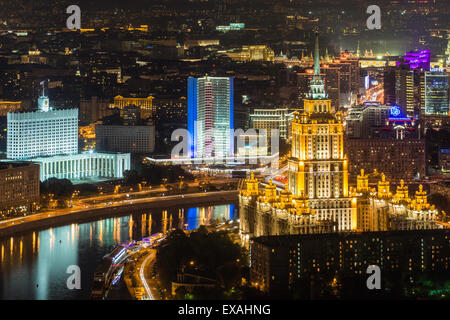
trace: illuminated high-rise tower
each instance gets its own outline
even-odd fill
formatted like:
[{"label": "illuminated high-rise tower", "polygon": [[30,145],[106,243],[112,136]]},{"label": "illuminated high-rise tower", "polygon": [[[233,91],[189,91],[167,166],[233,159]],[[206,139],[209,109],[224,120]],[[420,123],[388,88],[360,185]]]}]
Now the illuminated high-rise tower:
[{"label": "illuminated high-rise tower", "polygon": [[449,77],[448,73],[444,72],[431,72],[425,71],[421,76],[420,82],[421,102],[421,114],[427,114],[448,115],[450,110],[449,105]]},{"label": "illuminated high-rise tower", "polygon": [[316,34],[315,50],[314,75],[310,83],[310,90],[304,101],[304,109],[303,113],[296,112],[292,125],[292,144],[291,157],[288,162],[289,170],[289,191],[298,197],[307,196],[309,207],[315,211],[321,220],[332,220],[338,223],[338,229],[343,230],[352,229],[352,215],[356,214],[356,203],[349,197],[348,186],[348,160],[344,154],[343,141],[344,127],[340,113],[333,113],[331,106],[331,99],[329,99],[324,87],[324,82],[320,74],[318,34]]},{"label": "illuminated high-rise tower", "polygon": [[202,78],[194,78],[190,77],[188,80],[188,130],[191,136],[191,153],[192,157],[205,158],[222,158],[227,157],[233,154],[233,78],[223,77],[212,77],[206,76]]},{"label": "illuminated high-rise tower", "polygon": [[447,55],[446,66],[449,67],[450,67],[450,38],[447,43],[447,48],[445,52],[446,57]]}]

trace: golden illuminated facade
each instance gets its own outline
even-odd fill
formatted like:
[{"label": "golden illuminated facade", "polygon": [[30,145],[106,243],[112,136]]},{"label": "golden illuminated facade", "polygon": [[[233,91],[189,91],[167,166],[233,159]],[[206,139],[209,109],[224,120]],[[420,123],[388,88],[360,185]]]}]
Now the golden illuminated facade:
[{"label": "golden illuminated facade", "polygon": [[344,151],[343,142],[344,126],[340,112],[334,114],[331,107],[331,101],[325,91],[324,84],[320,74],[318,39],[316,34],[314,75],[310,83],[310,90],[304,102],[304,113],[295,112],[292,126],[292,144],[291,157],[288,161],[288,181],[289,191],[298,196],[306,196],[310,207],[315,210],[319,220],[331,220],[337,222],[339,230],[352,230],[352,218],[356,213],[356,205],[349,196],[348,189],[348,161]]},{"label": "golden illuminated facade", "polygon": [[12,112],[17,112],[21,110],[22,108],[21,101],[0,101],[0,116],[7,116],[7,113]]},{"label": "golden illuminated facade", "polygon": [[299,197],[294,195],[286,189],[284,191],[278,192],[275,185],[271,181],[261,191],[259,188],[259,183],[252,173],[250,178],[244,180],[240,187],[240,217],[241,231],[245,234],[251,236],[271,235],[294,234],[329,233],[336,231],[336,223],[329,221],[319,221],[314,211],[310,208],[306,197]]},{"label": "golden illuminated facade", "polygon": [[123,109],[127,106],[129,106],[133,105],[139,107],[141,112],[140,115],[142,119],[145,119],[151,117],[153,112],[153,101],[154,97],[150,96],[146,98],[127,98],[119,95],[114,97],[114,103],[110,105],[110,108],[118,108],[122,110]]},{"label": "golden illuminated facade", "polygon": [[357,198],[357,208],[356,231],[377,231],[400,230],[434,229],[441,228],[445,225],[440,222],[441,217],[435,207],[427,202],[427,195],[421,184],[413,199],[410,198],[408,186],[401,180],[394,195],[390,190],[390,183],[382,173],[380,178],[377,182],[377,188],[370,189],[369,184],[369,175],[364,173],[363,169],[357,179],[357,188],[350,193]]}]

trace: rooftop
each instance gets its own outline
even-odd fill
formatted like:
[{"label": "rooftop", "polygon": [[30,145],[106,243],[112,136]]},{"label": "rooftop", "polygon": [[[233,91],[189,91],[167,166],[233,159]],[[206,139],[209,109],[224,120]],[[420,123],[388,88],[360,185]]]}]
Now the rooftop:
[{"label": "rooftop", "polygon": [[274,246],[285,246],[286,242],[297,241],[321,240],[330,239],[334,239],[336,240],[341,239],[346,240],[344,239],[354,240],[355,238],[368,237],[377,238],[389,236],[398,236],[406,238],[409,237],[415,238],[414,237],[431,235],[442,234],[448,235],[450,233],[450,229],[429,229],[425,230],[401,230],[389,231],[367,232],[340,232],[324,234],[305,234],[287,235],[267,236],[263,236],[252,238],[252,241],[265,245]]},{"label": "rooftop", "polygon": [[33,165],[33,163],[29,161],[0,161],[0,170],[4,170],[10,168],[14,168],[23,167],[31,165]]}]

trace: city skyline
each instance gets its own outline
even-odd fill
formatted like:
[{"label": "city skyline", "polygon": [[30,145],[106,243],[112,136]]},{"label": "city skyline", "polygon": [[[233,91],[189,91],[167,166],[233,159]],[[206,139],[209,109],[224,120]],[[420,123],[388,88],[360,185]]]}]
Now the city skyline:
[{"label": "city skyline", "polygon": [[283,310],[297,310],[305,300],[318,300],[326,306],[331,299],[339,307],[349,301],[393,301],[448,300],[450,296],[450,86],[450,12],[445,1],[380,1],[376,5],[364,0],[341,1],[323,0],[160,0],[91,2],[0,0],[0,229],[0,300],[145,300],[169,316],[207,318],[255,316],[279,317],[278,300],[289,300]]}]

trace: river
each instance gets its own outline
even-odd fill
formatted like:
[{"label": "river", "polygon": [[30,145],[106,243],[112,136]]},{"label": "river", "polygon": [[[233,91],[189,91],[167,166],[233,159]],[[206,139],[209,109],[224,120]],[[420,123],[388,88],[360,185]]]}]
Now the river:
[{"label": "river", "polygon": [[[90,222],[60,226],[22,234],[17,236],[0,239],[0,299],[89,299],[93,276],[98,264],[104,255],[111,251],[116,244],[125,242],[131,239],[138,240],[149,235],[178,227],[188,230],[196,229],[202,224],[207,224],[217,220],[221,221],[230,220],[237,216],[237,207],[233,204],[204,207],[153,209],[120,217],[101,219]],[[67,268],[72,265],[80,266],[81,273],[81,289],[68,289],[66,283],[70,274],[66,273]]]}]

